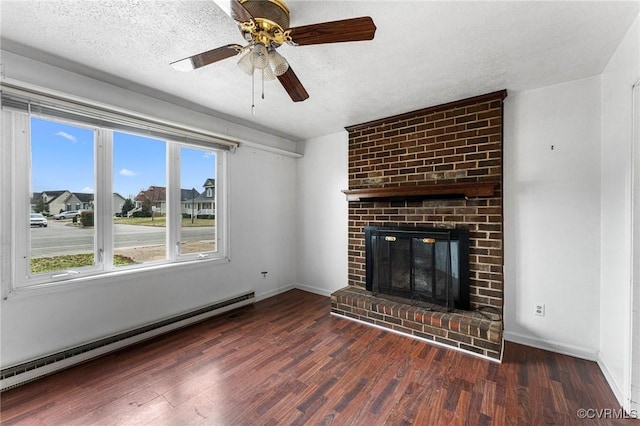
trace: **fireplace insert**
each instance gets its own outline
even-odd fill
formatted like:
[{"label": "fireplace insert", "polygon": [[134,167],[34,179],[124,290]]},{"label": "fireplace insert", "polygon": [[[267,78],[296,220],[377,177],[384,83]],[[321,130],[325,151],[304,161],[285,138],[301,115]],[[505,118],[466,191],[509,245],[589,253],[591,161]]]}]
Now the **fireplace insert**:
[{"label": "fireplace insert", "polygon": [[406,227],[385,227],[367,226],[365,230],[366,274],[366,289],[376,294],[384,294],[422,302],[438,304],[444,306],[449,310],[458,309],[469,310],[469,238],[468,231],[463,229],[449,229]]}]

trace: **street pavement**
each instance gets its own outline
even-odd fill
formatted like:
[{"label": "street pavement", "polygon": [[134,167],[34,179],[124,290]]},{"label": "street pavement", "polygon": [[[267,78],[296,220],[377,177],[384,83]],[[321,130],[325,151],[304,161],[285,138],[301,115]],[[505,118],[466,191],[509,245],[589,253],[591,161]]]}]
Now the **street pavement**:
[{"label": "street pavement", "polygon": [[[70,220],[64,220],[58,221],[50,219],[46,228],[31,227],[31,258],[93,252],[95,228],[84,228],[78,225],[73,225]],[[116,249],[134,247],[155,246],[165,244],[166,240],[165,227],[158,227],[122,224],[114,224],[114,244]],[[211,227],[186,227],[181,230],[181,242],[205,240],[213,240],[215,235],[215,229]]]}]

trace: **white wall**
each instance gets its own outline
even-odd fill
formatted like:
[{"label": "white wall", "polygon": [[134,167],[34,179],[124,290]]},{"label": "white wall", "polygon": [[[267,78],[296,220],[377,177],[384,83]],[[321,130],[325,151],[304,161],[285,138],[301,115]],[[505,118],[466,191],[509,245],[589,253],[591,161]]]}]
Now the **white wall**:
[{"label": "white wall", "polygon": [[[608,64],[602,76],[602,234],[601,249],[600,356],[599,363],[618,399],[622,403],[628,400],[631,386],[631,258],[631,240],[632,124],[632,86],[640,77],[640,22],[638,17]],[[636,330],[634,338],[639,339],[640,330]]]},{"label": "white wall", "polygon": [[[593,77],[577,81],[523,92],[510,91],[505,101],[504,140],[505,314],[505,339],[594,360],[599,350],[600,235],[600,77]],[[534,303],[544,303],[547,309],[544,317],[534,316]]]},{"label": "white wall", "polygon": [[[229,159],[230,211],[230,263],[216,265],[206,262],[198,264],[94,280],[90,285],[51,293],[8,298],[0,303],[1,360],[2,366],[8,366],[152,322],[251,290],[261,299],[293,287],[295,275],[295,210],[296,166],[294,158],[242,146]],[[203,114],[193,113],[134,93],[21,58],[12,63],[7,56],[2,56],[7,77],[25,80],[33,74],[39,81],[26,81],[59,90],[65,88],[77,95],[90,96],[97,101],[114,102],[118,96],[127,102],[129,109],[139,105],[146,113],[179,121],[189,119],[189,124],[204,128],[215,127],[219,122]],[[231,125],[236,135],[249,138],[256,136],[278,143],[278,139],[265,134],[257,135],[254,131]],[[35,68],[24,74],[14,74],[23,71],[23,61]],[[269,271],[265,280],[261,271]]]},{"label": "white wall", "polygon": [[348,241],[348,204],[344,195],[341,191],[348,188],[348,135],[346,131],[305,141],[300,144],[299,152],[303,153],[304,157],[297,160],[297,176],[298,180],[297,193],[298,205],[297,228],[298,248],[297,252],[296,281],[300,288],[320,294],[329,295],[334,291],[347,285],[348,265],[347,245]]}]

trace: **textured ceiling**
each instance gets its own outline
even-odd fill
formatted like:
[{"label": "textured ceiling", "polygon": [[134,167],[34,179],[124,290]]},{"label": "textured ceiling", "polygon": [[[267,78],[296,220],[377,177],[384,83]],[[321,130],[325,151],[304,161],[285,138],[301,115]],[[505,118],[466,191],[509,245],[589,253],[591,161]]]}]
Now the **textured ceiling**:
[{"label": "textured ceiling", "polygon": [[528,2],[332,1],[289,1],[292,26],[370,15],[378,28],[373,41],[298,47],[284,45],[279,50],[287,59],[311,96],[305,102],[293,103],[277,81],[265,83],[265,100],[259,98],[260,82],[256,79],[256,114],[251,114],[251,78],[238,70],[235,57],[188,73],[173,70],[168,63],[229,43],[244,43],[234,22],[212,1],[109,1],[2,1],[0,5],[2,47],[23,55],[45,57],[50,63],[106,81],[126,86],[158,98],[196,107],[211,114],[295,140],[299,140],[337,132],[347,126],[501,89],[520,90],[536,88],[595,75],[601,73],[640,9],[639,1],[570,2],[566,1]]}]

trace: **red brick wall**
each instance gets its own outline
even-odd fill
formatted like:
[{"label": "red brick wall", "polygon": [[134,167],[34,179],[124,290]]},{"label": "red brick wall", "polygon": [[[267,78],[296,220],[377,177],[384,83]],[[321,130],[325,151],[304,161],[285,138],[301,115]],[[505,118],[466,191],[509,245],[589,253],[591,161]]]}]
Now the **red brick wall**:
[{"label": "red brick wall", "polygon": [[471,309],[486,305],[502,309],[503,301],[502,121],[505,90],[384,119],[348,127],[349,137],[349,189],[485,181],[499,181],[494,196],[463,199],[433,199],[398,201],[349,202],[349,285],[365,287],[364,227],[368,225],[385,226],[403,225],[429,227],[463,228],[470,230],[470,295]]}]

